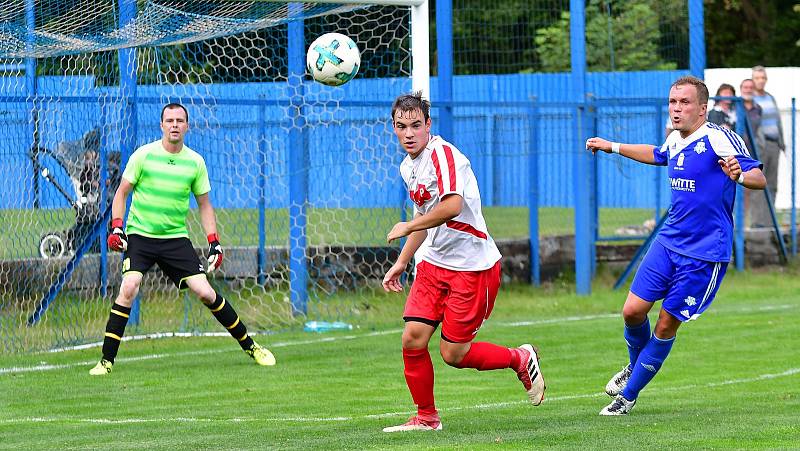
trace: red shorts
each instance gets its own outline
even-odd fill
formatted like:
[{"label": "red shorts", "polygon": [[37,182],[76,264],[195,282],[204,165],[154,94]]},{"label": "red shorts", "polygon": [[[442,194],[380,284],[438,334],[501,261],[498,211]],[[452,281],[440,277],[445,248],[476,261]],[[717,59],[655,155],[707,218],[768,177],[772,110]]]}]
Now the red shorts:
[{"label": "red shorts", "polygon": [[405,305],[403,317],[405,321],[416,320],[435,325],[442,322],[442,338],[449,342],[462,343],[471,342],[484,322],[491,314],[501,281],[501,266],[499,261],[491,268],[481,271],[455,271],[439,267],[423,260],[417,267],[416,278],[413,283]]}]

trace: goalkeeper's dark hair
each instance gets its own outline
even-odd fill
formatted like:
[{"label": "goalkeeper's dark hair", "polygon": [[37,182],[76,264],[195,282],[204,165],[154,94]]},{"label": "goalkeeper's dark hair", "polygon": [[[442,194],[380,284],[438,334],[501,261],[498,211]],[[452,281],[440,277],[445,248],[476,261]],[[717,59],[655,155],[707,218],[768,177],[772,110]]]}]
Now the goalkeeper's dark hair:
[{"label": "goalkeeper's dark hair", "polygon": [[691,85],[695,87],[697,92],[698,100],[701,105],[707,104],[709,99],[709,91],[707,87],[704,82],[700,79],[696,77],[692,76],[683,76],[676,80],[671,86],[671,88],[673,87],[685,85]]},{"label": "goalkeeper's dark hair", "polygon": [[419,109],[422,112],[424,120],[426,123],[430,117],[430,108],[431,104],[428,100],[424,99],[422,91],[416,91],[411,93],[402,95],[396,98],[392,106],[392,121],[394,124],[395,114],[398,110],[404,112],[408,112]]},{"label": "goalkeeper's dark hair", "polygon": [[187,110],[182,104],[178,103],[169,103],[162,108],[161,115],[161,120],[163,123],[164,112],[168,109],[174,109],[179,108],[183,110],[186,116],[186,120],[188,124],[188,112]]}]

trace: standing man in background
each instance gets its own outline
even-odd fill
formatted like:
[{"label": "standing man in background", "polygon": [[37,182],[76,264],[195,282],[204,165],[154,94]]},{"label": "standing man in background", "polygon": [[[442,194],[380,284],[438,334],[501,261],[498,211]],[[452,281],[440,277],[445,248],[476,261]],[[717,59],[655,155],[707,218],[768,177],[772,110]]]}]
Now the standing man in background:
[{"label": "standing man in background", "polygon": [[[207,235],[209,245],[208,258],[208,272],[218,269],[223,260],[223,252],[218,238],[214,211],[208,194],[211,189],[204,158],[184,144],[184,137],[189,128],[187,109],[179,104],[171,103],[163,107],[161,117],[162,138],[138,148],[131,156],[126,166],[112,203],[112,232],[107,239],[110,250],[123,252],[122,277],[119,293],[111,309],[105,331],[101,360],[89,371],[90,375],[99,376],[110,373],[131,311],[131,305],[138,292],[144,274],[156,263],[179,290],[188,289],[195,293],[250,357],[259,365],[275,365],[275,357],[252,339],[231,304],[213,289],[206,278],[206,271],[197,256],[188,235],[186,220],[189,210],[189,195],[193,194],[197,202],[202,226]],[[123,225],[127,199],[132,190],[133,196],[126,226]]]},{"label": "standing man in background", "polygon": [[[730,130],[735,130],[737,117],[735,108],[733,105],[731,100],[716,100],[713,109],[708,114],[708,122],[725,127]],[[731,85],[723,82],[719,87],[716,93],[716,97],[735,97],[735,88]]]},{"label": "standing man in background", "polygon": [[[778,170],[780,157],[780,153],[785,149],[780,111],[774,97],[765,90],[767,79],[766,69],[762,66],[755,66],[752,70],[752,78],[755,89],[753,100],[761,107],[762,111],[760,129],[763,136],[763,145],[759,150],[759,158],[764,166],[764,172],[767,182],[767,188],[773,201],[773,206],[777,195]],[[767,202],[764,196],[755,195],[753,199],[751,219],[753,227],[767,227],[771,225],[772,221]]]},{"label": "standing man in background", "polygon": [[[743,104],[747,117],[751,132],[760,152],[763,146],[763,140],[759,138],[760,134],[760,129],[762,110],[760,106],[754,101],[755,91],[755,82],[751,79],[744,79],[740,85],[740,96],[744,99]],[[753,146],[747,133],[742,137],[748,149],[752,153]]]},{"label": "standing man in background", "polygon": [[[760,129],[762,110],[760,106],[754,101],[755,89],[755,84],[752,79],[747,78],[740,83],[740,96],[744,99],[743,104],[750,130],[750,134],[746,133],[742,137],[749,152],[755,157],[760,157],[760,153],[764,147],[764,139]],[[761,204],[766,206],[763,190],[753,190],[745,189],[745,208],[747,216],[746,223],[748,227],[752,225],[755,216],[753,210],[753,202],[756,197],[760,197]],[[753,152],[754,144],[758,149],[757,155]]]}]

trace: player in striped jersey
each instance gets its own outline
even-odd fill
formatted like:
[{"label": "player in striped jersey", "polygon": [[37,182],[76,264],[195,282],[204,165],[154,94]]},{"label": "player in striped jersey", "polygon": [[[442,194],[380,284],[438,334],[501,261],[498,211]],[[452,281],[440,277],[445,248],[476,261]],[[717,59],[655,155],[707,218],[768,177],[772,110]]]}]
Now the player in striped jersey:
[{"label": "player in striped jersey", "polygon": [[[198,258],[189,239],[186,224],[190,193],[194,195],[198,205],[201,223],[209,241],[208,272],[215,270],[222,264],[223,252],[217,234],[215,215],[208,194],[211,189],[204,158],[184,144],[184,137],[188,129],[188,112],[181,104],[170,103],[162,108],[161,119],[162,138],[139,148],[131,155],[112,203],[112,232],[107,239],[110,250],[124,251],[122,269],[123,277],[118,295],[112,308],[107,323],[100,362],[90,370],[90,375],[104,375],[110,373],[131,311],[131,305],[138,292],[143,275],[156,263],[178,288],[192,290],[211,311],[214,316],[238,342],[244,351],[260,365],[275,365],[274,355],[254,341],[229,302],[216,292],[208,282],[203,265]],[[122,225],[127,199],[132,190],[133,195],[126,228]]]},{"label": "player in striped jersey", "polygon": [[[587,150],[619,154],[643,163],[668,166],[671,191],[671,204],[667,220],[659,232],[637,271],[623,308],[624,336],[628,348],[629,363],[607,383],[606,392],[615,399],[601,411],[600,415],[625,415],[632,409],[640,392],[658,372],[671,349],[678,329],[683,322],[696,319],[710,306],[720,285],[731,257],[733,241],[733,209],[737,183],[751,189],[764,189],[766,182],[759,162],[751,158],[742,139],[731,130],[706,122],[706,113],[709,94],[705,83],[694,77],[681,77],[671,87],[669,97],[669,115],[674,128],[661,147],[643,144],[622,144],[595,137],[586,141]],[[647,315],[656,301],[664,299],[656,325],[652,333]]]},{"label": "player in striped jersey", "polygon": [[399,96],[392,106],[392,119],[396,136],[407,154],[400,166],[400,171],[414,205],[415,215],[411,221],[396,223],[387,236],[388,242],[408,237],[396,262],[385,275],[382,285],[386,291],[403,292],[401,277],[418,248],[421,261],[417,261],[416,276],[405,304],[402,343],[405,378],[418,412],[405,424],[384,428],[384,432],[441,430],[441,422],[434,401],[434,372],[428,349],[429,340],[441,322],[440,352],[446,364],[459,368],[474,368],[480,371],[511,368],[522,382],[532,404],[538,405],[543,401],[545,386],[535,349],[529,343],[513,349],[474,340],[483,323],[491,314],[501,280],[500,254],[488,231],[483,217],[477,182],[468,159],[454,146],[438,136],[430,135],[430,103],[419,93]]}]

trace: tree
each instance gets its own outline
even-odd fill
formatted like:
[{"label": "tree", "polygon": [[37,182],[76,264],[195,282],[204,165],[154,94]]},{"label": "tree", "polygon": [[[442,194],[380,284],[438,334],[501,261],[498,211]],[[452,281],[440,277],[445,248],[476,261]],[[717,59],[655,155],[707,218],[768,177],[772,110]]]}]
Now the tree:
[{"label": "tree", "polygon": [[800,59],[800,43],[797,39],[800,34],[800,4],[795,0],[704,0],[704,14],[707,61],[708,67],[750,67],[755,65],[776,66],[795,66]]},{"label": "tree", "polygon": [[[682,4],[685,10],[685,2],[672,0],[661,2],[659,7],[653,7],[652,3],[644,0],[590,0],[586,10],[586,62],[588,71],[674,70],[678,67],[677,58],[665,58],[662,43],[662,26],[669,25],[676,20],[676,11],[681,11],[681,7],[671,8],[677,4]],[[542,70],[548,72],[570,71],[570,13],[564,10],[559,21],[551,26],[538,29],[535,36],[536,49],[542,64]]]}]

